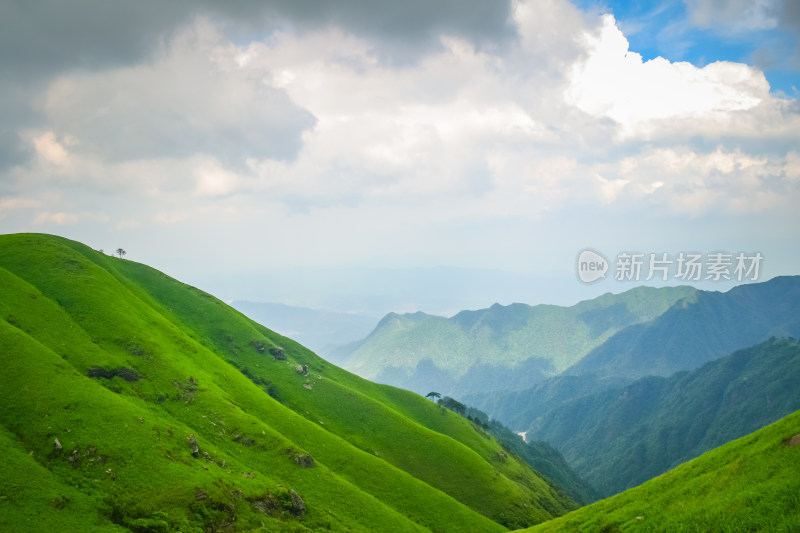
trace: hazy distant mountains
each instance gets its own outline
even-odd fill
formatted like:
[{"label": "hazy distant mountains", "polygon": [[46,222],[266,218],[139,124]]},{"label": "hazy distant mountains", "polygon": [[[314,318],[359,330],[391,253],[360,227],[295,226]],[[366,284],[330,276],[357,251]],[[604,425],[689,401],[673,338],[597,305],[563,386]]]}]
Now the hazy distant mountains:
[{"label": "hazy distant mountains", "polygon": [[608,294],[570,307],[516,304],[460,313],[449,319],[420,313],[387,315],[369,336],[339,352],[336,358],[345,368],[366,377],[425,394],[431,390],[470,400],[484,396],[475,406],[494,415],[492,396],[498,393],[509,394],[530,388],[546,379],[561,375],[588,376],[599,380],[596,387],[619,383],[649,375],[668,376],[677,371],[691,369],[738,349],[752,346],[772,336],[800,336],[800,277],[779,277],[767,282],[738,286],[725,293],[698,290],[690,287],[636,288],[617,295]]},{"label": "hazy distant mountains", "polygon": [[[751,432],[800,408],[800,345],[791,337],[800,338],[800,275],[739,286],[725,292],[704,291],[690,287],[636,288],[618,295],[609,294],[568,307],[518,304],[461,312],[450,318],[420,313],[386,315],[363,340],[322,352],[331,360],[364,377],[426,394],[432,390],[455,398],[518,431],[525,431],[528,440],[548,442],[563,454],[570,467],[604,497],[636,485],[714,447]],[[367,319],[356,325],[356,317],[306,313],[283,306],[271,306],[272,316],[256,314],[268,306],[237,306],[251,316],[277,327],[286,319],[288,327],[307,319],[306,329],[330,336],[322,324],[350,332],[340,338],[368,328]],[[573,497],[586,500],[588,492],[576,481]],[[290,333],[308,342],[295,327]],[[566,486],[574,481],[559,479]]]},{"label": "hazy distant mountains", "polygon": [[767,282],[737,287],[725,293],[699,291],[678,302],[663,314],[650,322],[633,325],[620,331],[559,376],[533,385],[526,390],[516,391],[487,390],[464,395],[461,399],[489,413],[514,428],[523,430],[544,411],[577,397],[620,387],[646,375],[669,376],[677,371],[691,369],[740,349],[752,346],[774,336],[800,337],[800,276],[776,278]]},{"label": "hazy distant mountains", "polygon": [[394,313],[387,315],[366,339],[340,352],[336,358],[345,368],[368,378],[406,388],[424,394],[432,390],[456,396],[498,390],[519,390],[562,372],[626,327],[651,320],[662,314],[679,300],[694,296],[697,291],[689,286],[664,288],[639,287],[617,295],[608,294],[570,306],[512,304],[508,306],[495,305],[487,309],[460,312],[451,319],[419,313],[399,315]]},{"label": "hazy distant mountains", "polygon": [[250,302],[252,301],[232,301],[231,306],[261,324],[269,324],[274,331],[293,339],[331,361],[336,362],[334,347],[352,342],[365,337],[373,329],[380,319],[380,316],[361,313],[348,313],[291,306],[277,303]]}]

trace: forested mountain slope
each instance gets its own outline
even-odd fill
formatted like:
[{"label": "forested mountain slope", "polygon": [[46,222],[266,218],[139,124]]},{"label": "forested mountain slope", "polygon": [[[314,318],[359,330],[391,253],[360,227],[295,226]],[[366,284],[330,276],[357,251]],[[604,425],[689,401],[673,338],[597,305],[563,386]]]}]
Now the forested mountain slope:
[{"label": "forested mountain slope", "polygon": [[593,350],[564,373],[574,375],[589,374],[601,377],[618,377],[635,378],[651,375],[668,376],[675,372],[696,368],[708,361],[721,357],[736,350],[752,346],[774,336],[791,336],[800,339],[800,276],[782,276],[764,282],[740,285],[726,292],[699,291],[681,300],[651,322],[632,325],[617,333]]},{"label": "forested mountain slope", "polygon": [[623,388],[585,396],[544,413],[533,422],[528,430],[528,438],[546,440],[561,451],[572,468],[605,496],[639,484],[712,448],[752,432],[800,408],[800,343],[792,339],[774,338],[758,345],[710,362],[696,370],[676,374],[668,378],[645,377]]}]

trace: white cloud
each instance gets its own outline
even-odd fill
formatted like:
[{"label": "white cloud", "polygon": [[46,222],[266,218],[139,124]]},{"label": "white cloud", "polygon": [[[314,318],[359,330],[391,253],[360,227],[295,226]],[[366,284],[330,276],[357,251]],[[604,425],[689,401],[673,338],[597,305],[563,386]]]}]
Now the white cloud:
[{"label": "white cloud", "polygon": [[[514,1],[512,19],[520,40],[497,50],[442,33],[438,47],[415,62],[396,64],[383,61],[371,40],[338,27],[321,25],[298,33],[288,26],[262,41],[233,43],[221,27],[201,18],[166,38],[160,52],[145,62],[90,71],[63,72],[37,100],[42,124],[21,134],[22,141],[35,158],[1,176],[0,201],[5,228],[11,220],[43,229],[63,226],[97,228],[200,248],[208,243],[222,250],[212,261],[242,264],[242,250],[260,244],[247,261],[295,265],[368,260],[373,257],[426,258],[437,264],[474,257],[523,258],[530,256],[526,233],[536,227],[539,247],[560,246],[583,235],[565,237],[564,213],[600,212],[598,224],[574,223],[589,232],[632,210],[677,219],[725,214],[790,215],[798,199],[800,122],[794,101],[774,98],[761,72],[744,64],[715,63],[702,68],[662,60],[642,61],[610,18],[592,17],[561,0]],[[175,246],[162,244],[163,253],[177,254]]]},{"label": "white cloud", "polygon": [[37,155],[45,161],[60,166],[67,164],[69,160],[69,155],[65,146],[66,142],[63,144],[57,141],[54,132],[48,131],[33,139],[33,144]]},{"label": "white cloud", "polygon": [[5,212],[12,210],[35,208],[42,206],[40,201],[28,198],[11,197],[0,199],[0,215]]},{"label": "white cloud", "polygon": [[68,212],[42,212],[37,214],[33,221],[34,225],[54,224],[59,226],[66,225],[74,225],[81,221],[87,220],[97,222],[104,223],[109,221],[109,217],[105,213],[87,212],[72,213]]},{"label": "white cloud", "polygon": [[[200,19],[168,40],[161,54],[148,64],[88,74],[61,76],[47,92],[41,108],[54,127],[29,139],[44,161],[61,166],[50,175],[103,190],[127,190],[151,202],[189,205],[217,201],[235,202],[236,194],[260,195],[299,211],[335,205],[357,207],[369,204],[439,205],[444,197],[459,207],[447,207],[468,217],[470,209],[482,216],[538,216],[568,206],[597,202],[610,206],[632,195],[652,195],[659,187],[625,175],[605,172],[615,164],[596,165],[592,159],[637,137],[656,139],[691,124],[690,132],[716,134],[736,123],[735,113],[756,109],[738,129],[751,132],[766,122],[776,136],[798,128],[780,106],[767,106],[769,88],[760,72],[742,64],[716,63],[702,69],[661,59],[645,62],[633,51],[611,17],[591,19],[565,1],[515,2],[513,14],[520,36],[519,47],[492,55],[459,38],[442,36],[442,48],[414,65],[392,66],[378,62],[368,41],[332,27],[297,35],[289,31],[273,33],[268,41],[234,46],[208,20]],[[300,113],[301,121],[290,123],[286,136],[297,138],[297,157],[289,159],[258,148],[258,141],[283,136],[284,117],[273,105],[276,96]],[[175,223],[175,210],[154,209],[150,215]],[[210,146],[218,138],[221,145],[244,139],[240,148]],[[311,116],[317,121],[309,129],[302,118]],[[630,165],[637,157],[634,153],[620,165]],[[37,166],[27,176],[43,173]]]},{"label": "white cloud", "polygon": [[695,131],[709,124],[720,133],[726,132],[737,113],[751,110],[770,100],[769,86],[762,72],[741,63],[716,62],[700,68],[684,62],[674,63],[660,57],[645,62],[640,55],[629,50],[628,41],[617,27],[612,15],[604,15],[602,28],[597,36],[587,32],[585,38],[588,56],[572,66],[570,85],[565,95],[566,101],[597,118],[608,117],[620,124],[622,140],[637,137],[653,138],[661,131],[674,129],[676,123]]},{"label": "white cloud", "polygon": [[223,196],[229,194],[235,190],[240,179],[235,173],[224,168],[220,165],[218,161],[211,159],[212,160],[203,161],[194,171],[197,181],[197,193],[202,196]]},{"label": "white cloud", "polygon": [[609,174],[616,174],[630,183],[630,194],[633,200],[651,195],[650,202],[661,203],[674,213],[695,216],[711,212],[734,213],[754,213],[777,208],[790,209],[800,193],[800,169],[797,164],[797,152],[791,152],[785,156],[754,156],[738,150],[730,150],[720,147],[709,153],[698,153],[687,147],[672,147],[647,150],[640,154],[625,158],[613,167],[602,169]]},{"label": "white cloud", "polygon": [[241,67],[237,61],[241,51],[226,40],[210,22],[199,18],[194,24],[177,32],[152,61],[133,66],[93,72],[64,74],[52,83],[38,105],[47,121],[59,135],[69,135],[79,140],[85,151],[97,154],[107,160],[118,160],[163,157],[186,157],[198,153],[213,154],[234,164],[242,164],[245,158],[253,156],[282,159],[293,158],[300,145],[300,133],[315,122],[310,114],[296,106],[283,91],[269,84],[269,70]]},{"label": "white cloud", "polygon": [[304,135],[304,148],[295,162],[251,161],[266,190],[281,195],[309,198],[327,202],[390,198],[394,201],[435,194],[464,194],[488,185],[489,177],[481,175],[487,167],[487,148],[499,144],[538,141],[552,136],[515,97],[515,88],[510,87],[504,74],[496,71],[498,58],[477,51],[467,43],[453,38],[444,39],[445,50],[429,57],[416,66],[393,69],[376,64],[364,42],[332,31],[299,38],[290,34],[276,35],[270,47],[260,44],[251,45],[246,52],[248,64],[272,65],[277,79],[294,101],[311,111],[319,122]]}]

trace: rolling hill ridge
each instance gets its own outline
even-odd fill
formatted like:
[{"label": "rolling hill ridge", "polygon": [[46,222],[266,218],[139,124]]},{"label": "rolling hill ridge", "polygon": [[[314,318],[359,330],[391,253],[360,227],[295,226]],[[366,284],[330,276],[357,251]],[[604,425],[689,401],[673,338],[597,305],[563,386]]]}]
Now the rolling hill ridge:
[{"label": "rolling hill ridge", "polygon": [[0,528],[9,532],[54,529],[62,531],[203,531],[265,529],[291,531],[321,530],[356,531],[499,531],[538,523],[575,508],[575,504],[470,422],[411,392],[371,383],[331,365],[303,347],[259,325],[209,295],[141,264],[104,255],[78,243],[50,235],[21,234],[0,236],[0,448]]}]

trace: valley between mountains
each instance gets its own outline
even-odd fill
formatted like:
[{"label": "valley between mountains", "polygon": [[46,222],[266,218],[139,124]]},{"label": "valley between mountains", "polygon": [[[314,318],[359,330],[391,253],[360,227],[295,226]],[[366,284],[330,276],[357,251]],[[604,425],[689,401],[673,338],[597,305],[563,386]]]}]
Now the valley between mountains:
[{"label": "valley between mountains", "polygon": [[[661,289],[639,288],[568,307],[517,305],[464,312],[452,318],[389,314],[366,339],[330,358],[385,385],[357,376],[254,321],[210,295],[143,264],[106,255],[74,241],[43,234],[0,235],[0,530],[7,532],[60,531],[139,532],[290,531],[600,531],[790,531],[800,529],[800,343],[800,277],[783,277],[717,294],[683,287]],[[438,391],[438,403],[423,396]]]},{"label": "valley between mountains", "polygon": [[800,409],[800,347],[795,339],[800,337],[800,276],[783,276],[764,282],[737,286],[727,292],[702,291],[686,286],[658,288],[638,287],[620,294],[609,294],[568,307],[516,304],[462,312],[450,318],[415,313],[407,315],[388,314],[368,337],[339,350],[342,366],[380,381],[420,392],[434,390],[476,409],[482,420],[494,419],[525,436],[531,446],[542,440],[561,452],[570,468],[600,496],[607,497],[641,483],[715,447],[745,435]]}]

